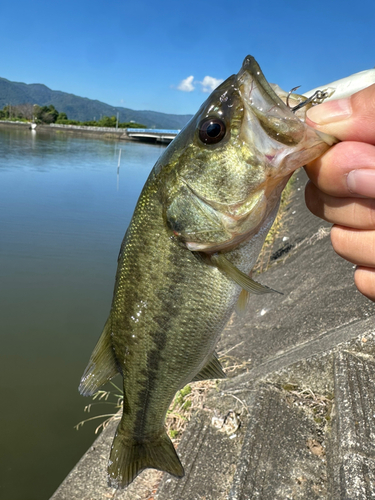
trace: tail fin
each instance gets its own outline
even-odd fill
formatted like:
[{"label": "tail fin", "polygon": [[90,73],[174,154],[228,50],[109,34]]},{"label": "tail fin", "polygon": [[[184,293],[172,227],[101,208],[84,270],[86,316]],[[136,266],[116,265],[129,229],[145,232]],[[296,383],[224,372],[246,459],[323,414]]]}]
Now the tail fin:
[{"label": "tail fin", "polygon": [[184,477],[184,471],[174,447],[165,430],[158,439],[141,442],[130,441],[122,432],[119,426],[116,432],[111,451],[108,468],[108,480],[109,486],[119,488],[126,488],[145,468],[152,468],[167,472],[177,477]]}]

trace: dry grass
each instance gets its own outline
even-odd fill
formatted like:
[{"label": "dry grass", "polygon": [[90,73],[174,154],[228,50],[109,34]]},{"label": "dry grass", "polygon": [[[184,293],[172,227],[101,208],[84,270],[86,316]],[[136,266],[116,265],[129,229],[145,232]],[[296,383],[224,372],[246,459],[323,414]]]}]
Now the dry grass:
[{"label": "dry grass", "polygon": [[282,388],[285,392],[285,396],[288,404],[295,406],[301,407],[313,414],[314,420],[323,431],[330,420],[333,404],[333,395],[331,394],[323,395],[314,393],[310,388],[302,389],[293,384],[285,384]]},{"label": "dry grass", "polygon": [[178,391],[167,413],[166,420],[166,425],[167,431],[175,446],[177,447],[181,439],[183,433],[193,413],[197,410],[202,408],[208,392],[216,387],[216,383],[214,380],[205,380],[203,381],[195,382],[184,387],[182,390]]},{"label": "dry grass", "polygon": [[114,420],[119,420],[121,417],[121,412],[123,401],[123,397],[121,389],[117,385],[112,382],[109,383],[114,387],[115,391],[111,391],[99,390],[92,396],[93,402],[84,407],[84,412],[90,413],[93,407],[108,405],[112,407],[111,413],[105,414],[101,413],[92,417],[83,420],[74,427],[77,431],[86,423],[94,420],[101,419],[102,421],[99,426],[96,427],[95,434],[98,434],[102,430],[103,430]]}]

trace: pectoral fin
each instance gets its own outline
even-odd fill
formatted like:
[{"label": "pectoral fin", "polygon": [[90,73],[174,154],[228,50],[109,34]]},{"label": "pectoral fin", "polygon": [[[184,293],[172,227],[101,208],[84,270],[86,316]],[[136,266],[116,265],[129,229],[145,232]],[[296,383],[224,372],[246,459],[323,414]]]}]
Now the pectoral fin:
[{"label": "pectoral fin", "polygon": [[203,380],[214,379],[221,379],[226,378],[226,376],[215,352],[209,361],[203,368],[192,380],[192,382]]},{"label": "pectoral fin", "polygon": [[83,396],[91,396],[105,383],[114,377],[118,372],[117,364],[115,358],[111,342],[111,338],[110,317],[106,323],[98,342],[94,349],[87,367],[81,379],[79,391]]},{"label": "pectoral fin", "polygon": [[253,280],[246,274],[241,271],[233,264],[222,254],[218,254],[211,255],[211,261],[217,268],[228,276],[240,286],[245,290],[249,292],[255,294],[262,294],[274,292],[281,294],[282,293],[270,288],[263,285]]},{"label": "pectoral fin", "polygon": [[250,297],[250,295],[248,291],[244,289],[242,289],[236,304],[235,310],[238,316],[243,317],[244,317],[246,311],[249,303]]}]

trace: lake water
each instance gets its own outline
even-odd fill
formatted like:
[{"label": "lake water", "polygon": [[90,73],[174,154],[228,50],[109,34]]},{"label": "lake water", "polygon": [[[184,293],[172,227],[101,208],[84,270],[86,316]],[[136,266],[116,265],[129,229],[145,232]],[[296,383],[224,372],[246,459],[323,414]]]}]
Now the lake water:
[{"label": "lake water", "polygon": [[[126,142],[115,142],[72,137],[68,135],[25,130],[0,128],[0,333],[1,339],[0,362],[0,498],[6,500],[47,500],[97,436],[93,432],[100,421],[88,422],[79,432],[73,428],[80,421],[91,416],[84,413],[83,408],[91,399],[79,396],[77,389],[81,376],[107,317],[111,303],[118,251],[141,189],[154,163],[164,150],[163,146]],[[121,149],[121,166],[117,175],[119,149]],[[99,412],[108,413],[108,407],[104,405]]]}]

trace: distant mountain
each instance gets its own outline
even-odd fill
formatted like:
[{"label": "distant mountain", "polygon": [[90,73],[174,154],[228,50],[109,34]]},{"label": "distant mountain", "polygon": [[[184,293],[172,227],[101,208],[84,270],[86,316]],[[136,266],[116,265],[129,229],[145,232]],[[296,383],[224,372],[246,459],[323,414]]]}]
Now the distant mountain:
[{"label": "distant mountain", "polygon": [[93,120],[94,116],[98,120],[101,115],[114,116],[119,111],[119,120],[122,122],[128,122],[133,121],[144,124],[148,127],[152,127],[166,129],[181,129],[188,122],[192,115],[180,115],[168,114],[152,111],[138,111],[120,107],[114,107],[99,101],[81,97],[60,91],[55,91],[42,84],[29,84],[14,82],[8,80],[0,77],[0,109],[9,104],[16,105],[29,103],[43,106],[53,104],[59,112],[65,112],[69,119],[83,121]]}]

